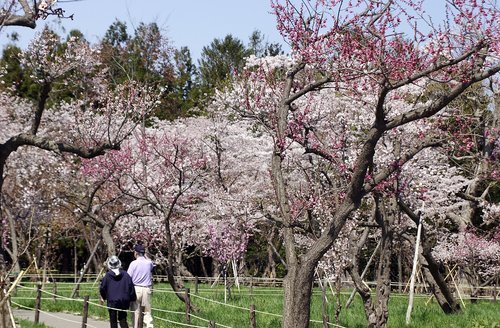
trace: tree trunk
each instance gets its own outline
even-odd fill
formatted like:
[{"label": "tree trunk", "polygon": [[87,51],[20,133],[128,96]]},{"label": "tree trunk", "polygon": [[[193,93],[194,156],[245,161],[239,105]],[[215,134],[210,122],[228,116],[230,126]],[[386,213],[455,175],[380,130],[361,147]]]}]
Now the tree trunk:
[{"label": "tree trunk", "polygon": [[51,235],[51,231],[48,227],[45,232],[44,251],[43,256],[43,260],[42,281],[42,288],[43,288],[47,280],[47,272],[49,265],[49,261],[48,257],[49,253],[49,244]]},{"label": "tree trunk", "polygon": [[107,249],[107,253],[108,257],[115,255],[116,255],[116,250],[112,236],[111,231],[112,230],[111,226],[107,225],[105,225],[102,229],[102,239]]},{"label": "tree trunk", "polygon": [[397,259],[398,263],[398,293],[402,293],[403,289],[403,287],[402,289],[404,279],[403,274],[403,261],[402,256],[403,258],[402,252],[403,254],[402,248],[403,242],[400,236],[398,239],[399,240],[398,257]]},{"label": "tree trunk", "polygon": [[[422,265],[422,270],[424,277],[426,281],[431,287],[433,294],[442,310],[446,313],[453,313],[453,308],[448,302],[447,298],[443,292],[441,288],[437,283],[434,277],[429,269],[428,264],[425,258],[421,254],[419,260]],[[446,288],[448,291],[449,293],[449,288]]]},{"label": "tree trunk", "polygon": [[5,328],[13,328],[12,322],[10,317],[9,302],[5,298],[5,291],[6,283],[3,279],[6,275],[6,268],[3,256],[4,255],[0,254],[0,309],[0,327]]},{"label": "tree trunk", "polygon": [[360,295],[363,302],[365,313],[368,323],[368,327],[387,327],[389,297],[391,292],[390,279],[391,260],[392,252],[393,226],[396,206],[393,199],[383,200],[378,196],[375,196],[375,209],[374,214],[375,220],[381,228],[381,238],[373,255],[379,248],[379,260],[377,269],[376,290],[376,301],[372,300],[371,292],[367,285],[363,282],[362,278],[359,274],[359,265],[358,260],[359,252],[367,239],[368,233],[368,228],[365,229],[361,236],[357,236],[354,232],[350,237],[350,244],[357,244],[350,249],[350,256],[352,259],[352,265],[346,269],[351,277],[355,287]]},{"label": "tree trunk", "polygon": [[[98,236],[90,237],[87,233],[85,225],[81,228],[83,229],[85,239],[88,249],[94,249],[95,246],[92,246],[92,242],[90,241],[97,239],[97,243],[99,244],[103,241],[97,237]],[[97,254],[95,252],[94,256],[91,256],[92,262],[94,269],[94,273],[98,273],[100,269],[100,264],[97,258]],[[90,264],[88,270],[89,272],[90,270]],[[93,235],[92,231],[91,230],[91,235]]]},{"label": "tree trunk", "polygon": [[200,254],[199,259],[200,257],[200,262],[201,266],[204,276],[205,277],[209,277],[208,271],[207,270],[205,264],[204,258],[202,254]]},{"label": "tree trunk", "polygon": [[369,327],[387,327],[388,313],[389,313],[388,305],[391,288],[390,284],[391,282],[390,275],[391,265],[393,234],[393,228],[397,205],[395,199],[391,198],[387,199],[383,199],[375,194],[376,211],[375,214],[376,221],[381,228],[380,253],[377,272],[376,291],[377,298],[375,310],[375,314],[367,315],[369,319],[368,324]]},{"label": "tree trunk", "polygon": [[364,308],[365,313],[368,323],[372,322],[376,322],[376,317],[374,305],[371,298],[371,293],[368,287],[363,281],[361,277],[358,272],[359,272],[359,267],[358,263],[357,256],[355,256],[352,261],[352,265],[346,268],[349,273],[354,284],[355,288],[358,292],[362,300]]},{"label": "tree trunk", "polygon": [[[456,300],[447,284],[439,271],[439,266],[432,254],[432,246],[427,235],[424,225],[421,226],[421,234],[422,256],[425,260],[425,264],[422,262],[424,269],[428,271],[429,276],[426,277],[430,283],[434,282],[436,288],[434,288],[434,294],[442,310],[447,314],[457,313],[461,311],[460,305]],[[420,219],[403,201],[399,201],[400,208],[418,225]]]},{"label": "tree trunk", "polygon": [[273,244],[272,244],[275,237],[275,231],[274,227],[271,227],[271,231],[268,235],[267,240],[267,255],[268,259],[266,267],[263,274],[264,277],[273,278],[277,277],[276,276],[276,263],[274,259],[274,253]]},{"label": "tree trunk", "polygon": [[291,328],[304,328],[309,327],[310,311],[312,287],[312,282],[314,278],[314,274],[315,264],[311,263],[304,263],[306,264],[297,265],[290,268],[284,281],[284,294],[285,300],[284,305],[282,327]]},{"label": "tree trunk", "polygon": [[[429,272],[437,287],[434,292],[439,304],[444,313],[449,314],[457,313],[461,312],[460,304],[457,301],[453,295],[448,285],[445,281],[442,275],[439,270],[439,266],[433,257],[431,251],[430,246],[429,248],[426,241],[427,240],[423,239],[422,244],[422,254],[425,260],[421,262],[425,270]],[[425,239],[424,228],[422,226],[422,235]],[[438,294],[440,294],[439,299]]]},{"label": "tree trunk", "polygon": [[[6,301],[1,304],[0,309],[0,327],[5,328],[13,328],[12,321],[10,315],[9,303],[10,302]],[[0,301],[3,301],[5,296],[3,284],[5,283],[2,281],[0,281]]]},{"label": "tree trunk", "polygon": [[171,235],[170,223],[168,217],[166,217],[164,222],[165,224],[165,235],[167,247],[167,266],[166,268],[168,281],[178,299],[186,304],[187,300],[184,293],[181,292],[179,285],[175,279],[174,254],[175,251]]},{"label": "tree trunk", "polygon": [[476,304],[478,300],[478,296],[480,296],[480,291],[483,279],[481,277],[473,268],[464,267],[462,270],[467,281],[470,285],[470,301],[472,304]]},{"label": "tree trunk", "polygon": [[80,273],[80,275],[72,291],[70,298],[74,298],[76,296],[77,292],[85,274],[86,274],[91,263],[100,245],[101,241],[99,239],[98,241],[95,245],[83,269]]},{"label": "tree trunk", "polygon": [[[380,246],[380,242],[379,240],[376,247],[365,266],[365,267],[362,272],[360,278],[362,280],[368,271],[371,264],[373,260],[377,253]],[[356,288],[355,287],[351,294],[346,303],[345,308],[348,309],[353,300],[356,292]],[[355,263],[354,261],[355,267],[352,269],[359,273],[359,265],[356,258]],[[351,258],[357,257],[360,249],[362,247],[358,247],[356,252],[353,252]],[[368,231],[368,229],[365,230]]]},{"label": "tree trunk", "polygon": [[[288,194],[282,167],[288,130],[288,116],[293,101],[291,97],[295,76],[304,68],[305,64],[301,63],[288,70],[284,88],[282,102],[278,109],[276,119],[276,133],[273,151],[271,158],[271,176],[278,206],[280,210],[283,227],[283,238],[287,268],[287,275],[285,281],[283,316],[282,328],[305,328],[309,327],[310,307],[314,270],[318,263],[331,246],[341,232],[351,212],[360,207],[362,199],[366,193],[364,187],[367,168],[372,165],[376,144],[383,134],[385,129],[384,116],[381,112],[382,106],[378,109],[378,114],[373,125],[368,132],[360,152],[353,166],[355,168],[348,185],[344,199],[338,206],[333,217],[329,220],[321,234],[304,254],[298,254],[295,244],[294,227],[294,219],[291,214]],[[380,99],[384,100],[389,90],[383,89],[379,95]]]},{"label": "tree trunk", "polygon": [[5,207],[5,212],[8,219],[10,230],[10,235],[11,239],[10,242],[11,246],[11,250],[7,250],[11,259],[13,262],[13,266],[12,270],[17,273],[21,271],[19,260],[20,255],[18,249],[19,242],[18,244],[17,229],[15,223],[15,221],[10,211],[6,208]]},{"label": "tree trunk", "polygon": [[386,327],[387,323],[389,310],[388,307],[389,298],[391,290],[390,270],[390,262],[392,253],[391,250],[392,245],[390,239],[383,235],[380,250],[380,254],[376,285],[376,292],[377,298],[375,311],[374,315],[368,316],[367,317],[371,318],[368,323],[368,327]]}]

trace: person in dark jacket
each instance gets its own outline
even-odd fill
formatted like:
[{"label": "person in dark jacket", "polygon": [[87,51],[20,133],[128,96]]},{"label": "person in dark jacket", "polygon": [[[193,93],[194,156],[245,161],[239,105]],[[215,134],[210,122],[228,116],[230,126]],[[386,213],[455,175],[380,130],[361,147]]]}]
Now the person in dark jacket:
[{"label": "person in dark jacket", "polygon": [[121,268],[121,262],[118,257],[113,255],[107,261],[108,271],[101,282],[99,291],[103,302],[106,299],[110,318],[110,328],[118,328],[118,322],[121,328],[128,328],[127,317],[127,310],[129,309],[130,303],[136,300],[136,294],[132,280],[128,273]]}]

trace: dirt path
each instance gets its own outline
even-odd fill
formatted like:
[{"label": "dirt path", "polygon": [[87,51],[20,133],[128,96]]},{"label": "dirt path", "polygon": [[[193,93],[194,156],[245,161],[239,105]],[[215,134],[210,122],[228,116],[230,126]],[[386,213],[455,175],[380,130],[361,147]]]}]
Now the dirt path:
[{"label": "dirt path", "polygon": [[[40,312],[39,322],[45,324],[49,328],[82,328],[82,317],[80,316],[67,313],[54,313]],[[34,321],[34,311],[18,309],[13,309],[14,317],[27,320]],[[109,328],[109,322],[88,318],[87,325],[88,328]]]}]

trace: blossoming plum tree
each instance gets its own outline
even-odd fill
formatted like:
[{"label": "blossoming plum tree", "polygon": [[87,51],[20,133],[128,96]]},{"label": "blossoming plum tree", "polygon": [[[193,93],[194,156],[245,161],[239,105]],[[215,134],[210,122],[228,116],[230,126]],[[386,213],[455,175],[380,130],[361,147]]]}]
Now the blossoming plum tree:
[{"label": "blossoming plum tree", "polygon": [[209,173],[205,179],[205,196],[201,205],[196,208],[197,226],[203,237],[192,239],[200,248],[204,254],[212,256],[218,266],[227,267],[232,261],[234,265],[243,264],[249,241],[255,229],[265,229],[266,224],[265,213],[274,212],[275,208],[269,203],[271,187],[269,183],[267,158],[271,149],[271,141],[267,135],[253,129],[251,123],[228,119],[222,103],[215,102],[211,107],[211,118],[201,120],[206,122],[202,138],[207,146],[211,164]]},{"label": "blossoming plum tree", "polygon": [[[426,19],[423,2],[397,1],[301,1],[272,1],[279,31],[292,47],[292,55],[284,70],[265,61],[251,66],[243,75],[244,85],[238,90],[242,100],[232,106],[266,125],[274,140],[274,149],[271,162],[273,184],[279,206],[285,244],[287,267],[282,327],[308,327],[312,280],[316,266],[338,236],[350,216],[361,204],[364,197],[382,183],[422,149],[436,143],[422,134],[415,137],[400,154],[392,154],[392,160],[377,155],[382,151],[385,138],[393,132],[437,114],[472,85],[495,76],[500,68],[496,60],[499,48],[499,25],[494,23],[498,16],[498,10],[487,1],[448,1],[447,12],[448,21],[439,26]],[[330,211],[315,240],[307,249],[298,249],[295,240],[297,225],[293,197],[287,176],[289,154],[298,144],[307,156],[330,165],[334,173],[328,178],[338,191],[323,198],[331,201]],[[418,101],[432,82],[447,86],[435,97],[422,102]],[[328,109],[336,109],[347,115],[355,116],[362,124],[349,126],[340,114],[332,115],[325,121]],[[369,326],[386,326],[387,314],[382,311],[368,317]],[[322,96],[332,93],[335,97]]]},{"label": "blossoming plum tree", "polygon": [[[166,258],[166,263],[158,262],[165,265],[169,282],[175,291],[180,291],[174,276],[178,274],[178,269],[182,262],[176,263],[177,256],[184,245],[181,239],[174,237],[182,235],[182,229],[174,229],[179,225],[188,225],[184,221],[190,221],[191,214],[189,208],[200,199],[200,190],[199,183],[207,165],[202,145],[195,140],[180,135],[180,124],[176,125],[168,122],[158,121],[151,127],[137,127],[132,136],[121,150],[113,151],[102,157],[84,161],[83,172],[95,191],[93,199],[89,199],[88,205],[84,211],[87,220],[94,221],[102,229],[108,249],[113,253],[115,240],[122,244],[131,241],[141,241],[151,250],[155,249],[158,258]],[[116,225],[118,228],[113,239],[111,233]],[[166,256],[160,256],[162,249],[166,249]],[[95,209],[110,214],[95,213]],[[179,298],[183,299],[183,295],[179,292]]]},{"label": "blossoming plum tree", "polygon": [[471,296],[473,300],[477,300],[477,296],[481,292],[481,288],[495,281],[498,277],[500,270],[500,245],[498,232],[494,232],[489,236],[484,236],[470,228],[458,233],[448,234],[445,239],[441,240],[433,250],[433,252],[439,261],[448,265],[456,265],[471,284],[472,288]]},{"label": "blossoming plum tree", "polygon": [[[159,265],[165,265],[170,284],[175,290],[179,289],[173,276],[182,272],[184,252],[190,247],[194,247],[204,255],[210,255],[223,266],[229,261],[238,261],[243,257],[254,222],[262,217],[263,198],[268,198],[268,168],[265,160],[271,147],[263,148],[263,137],[253,136],[249,124],[232,124],[225,119],[192,118],[176,120],[172,122],[158,121],[151,122],[151,126],[138,127],[131,138],[126,141],[120,150],[112,151],[101,157],[84,161],[82,172],[92,192],[87,194],[94,197],[82,210],[87,216],[86,220],[94,221],[102,229],[107,227],[106,245],[114,251],[114,244],[142,241],[156,258]],[[254,149],[256,153],[249,153],[248,149]],[[111,215],[103,215],[106,210]]]},{"label": "blossoming plum tree", "polygon": [[[90,158],[104,154],[106,150],[119,148],[121,142],[129,135],[141,117],[149,112],[156,105],[156,95],[150,90],[130,81],[112,88],[107,84],[106,71],[97,58],[98,49],[74,37],[62,43],[57,35],[45,29],[19,57],[23,69],[30,73],[39,94],[34,102],[15,95],[16,85],[3,85],[0,92],[2,127],[0,145],[0,191],[5,180],[14,187],[22,178],[16,179],[16,174],[26,172],[26,178],[38,168],[44,167],[39,163],[45,151],[55,153],[45,157],[46,165],[60,165],[65,168],[75,165],[77,157]],[[45,180],[55,182],[44,184],[47,192],[57,180],[57,176],[50,177],[50,171],[47,167]],[[15,236],[11,235],[11,241],[15,240]],[[19,199],[12,204],[21,203]],[[7,229],[3,233],[9,234]],[[40,169],[39,174],[44,174]]]},{"label": "blossoming plum tree", "polygon": [[[108,149],[117,149],[122,141],[127,137],[141,117],[149,112],[155,103],[155,97],[150,89],[141,87],[132,81],[128,81],[111,89],[106,81],[106,71],[97,59],[98,49],[76,38],[72,38],[63,44],[55,34],[45,29],[20,56],[20,63],[26,71],[31,73],[31,78],[37,86],[38,97],[34,102],[15,96],[15,85],[2,85],[0,90],[2,127],[0,145],[0,193],[6,179],[12,179],[11,185],[15,185],[16,168],[8,171],[11,158],[13,164],[17,157],[25,156],[23,164],[30,163],[31,151],[23,152],[24,148],[29,147],[39,152],[48,151],[58,154],[71,154],[84,158],[90,158],[101,155]],[[22,17],[11,15],[13,7],[3,8],[0,15],[2,25],[33,26],[37,10],[51,10],[49,6],[42,9],[30,9],[25,1],[20,1],[26,14]],[[8,229],[9,225],[2,225],[2,242],[10,239],[12,247],[10,250],[13,257],[17,256],[15,251],[17,238],[15,229]],[[13,212],[3,212],[2,202],[7,198],[1,196],[0,203],[2,219]],[[63,100],[54,95],[66,91],[68,96]],[[0,72],[0,77],[6,71],[3,67]],[[0,316],[8,312],[0,311]],[[32,169],[36,167],[33,160]]]},{"label": "blossoming plum tree", "polygon": [[[492,84],[487,88],[475,85],[449,105],[441,115],[433,119],[434,131],[439,131],[447,142],[442,144],[441,152],[427,151],[419,155],[417,160],[404,166],[403,174],[408,188],[401,196],[401,204],[404,211],[418,223],[417,209],[424,224],[422,228],[422,254],[424,258],[421,262],[424,274],[430,269],[435,272],[440,263],[456,264],[473,287],[472,292],[475,293],[479,287],[489,282],[492,276],[472,274],[478,270],[473,264],[483,267],[489,262],[491,271],[497,270],[497,260],[494,255],[488,260],[473,262],[463,261],[459,263],[450,256],[450,252],[443,252],[442,249],[457,250],[456,241],[465,239],[456,237],[466,234],[475,237],[470,240],[488,240],[493,245],[497,244],[496,229],[498,222],[498,199],[495,195],[499,184],[496,175],[499,165],[496,159],[498,150],[498,130],[495,115],[497,115],[495,97],[488,97],[485,92],[495,93],[495,88]],[[468,246],[462,242],[464,249]]]}]

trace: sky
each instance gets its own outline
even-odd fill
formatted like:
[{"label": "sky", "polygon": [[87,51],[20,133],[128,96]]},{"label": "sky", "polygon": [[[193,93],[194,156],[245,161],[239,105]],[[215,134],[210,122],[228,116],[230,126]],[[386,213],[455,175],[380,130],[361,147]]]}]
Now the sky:
[{"label": "sky", "polygon": [[130,32],[141,22],[147,23],[156,22],[165,32],[172,41],[175,48],[186,46],[190,49],[193,59],[199,59],[203,46],[207,46],[216,38],[222,38],[229,33],[238,38],[246,45],[252,32],[257,29],[261,31],[269,42],[284,44],[283,40],[276,30],[276,22],[274,17],[270,12],[270,0],[91,0],[69,1],[59,0],[57,6],[65,10],[66,15],[74,14],[74,20],[49,18],[45,21],[38,21],[36,30],[23,27],[4,27],[0,33],[0,45],[2,49],[9,41],[8,34],[15,31],[21,36],[18,45],[24,48],[38,31],[46,24],[63,36],[72,29],[79,29],[90,42],[96,42],[102,37],[109,26],[117,19],[126,22]]},{"label": "sky", "polygon": [[[91,43],[96,43],[101,39],[110,25],[117,19],[126,22],[130,33],[141,22],[147,23],[156,22],[160,28],[164,30],[166,36],[170,38],[175,49],[185,45],[190,49],[192,58],[196,60],[200,58],[203,47],[209,45],[216,38],[224,38],[228,33],[239,39],[246,45],[252,32],[257,29],[261,31],[269,42],[282,44],[283,50],[287,53],[289,48],[277,31],[275,18],[271,13],[270,0],[59,0],[55,6],[65,9],[65,15],[74,15],[74,20],[49,18],[45,21],[39,20],[35,30],[23,27],[4,27],[0,32],[0,49],[10,42],[8,35],[14,31],[21,36],[17,44],[24,49],[36,33],[46,24],[61,35],[66,35],[71,29],[79,29]],[[428,13],[434,18],[439,20],[443,17],[445,0],[426,0],[429,9]]]}]

